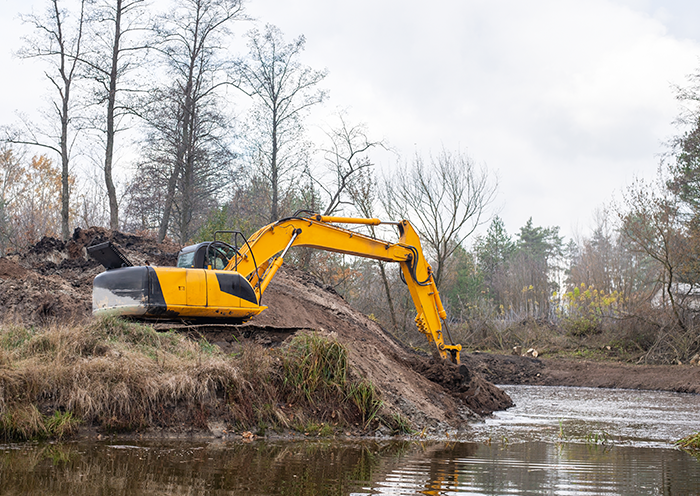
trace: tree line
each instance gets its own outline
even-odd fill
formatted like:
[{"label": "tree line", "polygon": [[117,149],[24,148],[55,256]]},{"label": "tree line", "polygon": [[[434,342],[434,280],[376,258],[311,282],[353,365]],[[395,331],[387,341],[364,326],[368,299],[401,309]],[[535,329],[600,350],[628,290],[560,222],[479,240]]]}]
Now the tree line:
[{"label": "tree line", "polygon": [[[327,92],[320,86],[328,71],[311,69],[300,61],[305,44],[303,35],[289,42],[275,26],[249,29],[245,35],[249,52],[242,56],[233,52],[233,27],[248,22],[240,0],[173,0],[165,12],[155,14],[143,0],[49,0],[43,13],[24,16],[23,20],[34,28],[17,55],[43,63],[51,103],[38,120],[23,118],[3,128],[5,146],[39,148],[57,162],[61,177],[60,235],[65,241],[79,223],[106,224],[113,229],[156,231],[159,241],[169,236],[183,243],[196,237],[212,211],[237,195],[261,197],[255,208],[257,217],[268,222],[276,220],[292,204],[305,202],[305,183],[314,178],[311,163],[312,147],[305,135],[305,120],[311,109],[327,100]],[[346,132],[351,147],[362,147],[361,125],[342,123],[328,135]],[[238,107],[247,108],[243,117]]]}]

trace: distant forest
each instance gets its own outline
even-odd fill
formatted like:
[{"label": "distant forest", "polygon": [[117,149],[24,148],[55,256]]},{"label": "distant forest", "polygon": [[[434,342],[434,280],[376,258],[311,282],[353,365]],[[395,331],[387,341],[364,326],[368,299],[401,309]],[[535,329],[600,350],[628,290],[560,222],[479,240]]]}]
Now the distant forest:
[{"label": "distant forest", "polygon": [[[565,242],[557,226],[537,226],[532,219],[511,234],[499,217],[491,214],[498,183],[494,175],[459,150],[432,151],[397,164],[389,178],[379,175],[372,160],[373,152],[387,146],[362,123],[353,121],[342,111],[324,131],[324,142],[312,143],[305,124],[312,109],[329,103],[324,81],[328,73],[303,64],[304,36],[288,40],[276,26],[255,27],[246,33],[247,53],[232,53],[232,31],[246,15],[240,0],[174,0],[167,11],[155,14],[143,0],[44,0],[43,12],[22,19],[34,29],[17,56],[42,62],[49,104],[37,119],[20,118],[3,126],[0,136],[0,256],[20,251],[47,235],[68,240],[76,227],[100,226],[152,235],[160,242],[167,237],[183,245],[211,238],[217,229],[237,229],[248,235],[261,226],[305,209],[330,215],[410,219],[420,233],[446,307],[453,337],[467,346],[503,350],[518,346],[561,351],[592,350],[634,361],[685,363],[698,359],[700,348],[700,111],[700,75],[694,75],[676,92],[683,109],[677,119],[678,133],[668,141],[655,181],[638,180],[628,186],[619,200],[599,209],[591,234]],[[289,262],[308,271],[407,342],[415,342],[414,310],[396,267],[352,257],[298,249]],[[393,239],[395,232],[366,232]]]}]

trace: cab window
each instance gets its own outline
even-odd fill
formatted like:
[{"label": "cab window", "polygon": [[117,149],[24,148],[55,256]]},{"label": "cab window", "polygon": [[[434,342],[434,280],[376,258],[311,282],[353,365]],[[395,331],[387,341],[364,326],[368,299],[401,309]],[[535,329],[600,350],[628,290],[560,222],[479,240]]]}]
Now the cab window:
[{"label": "cab window", "polygon": [[229,259],[229,250],[225,250],[226,246],[216,245],[210,245],[208,254],[209,256],[209,263],[212,269],[221,270],[225,268],[228,263]]},{"label": "cab window", "polygon": [[190,268],[194,267],[195,250],[183,253],[181,252],[178,258],[177,267],[182,268]]}]

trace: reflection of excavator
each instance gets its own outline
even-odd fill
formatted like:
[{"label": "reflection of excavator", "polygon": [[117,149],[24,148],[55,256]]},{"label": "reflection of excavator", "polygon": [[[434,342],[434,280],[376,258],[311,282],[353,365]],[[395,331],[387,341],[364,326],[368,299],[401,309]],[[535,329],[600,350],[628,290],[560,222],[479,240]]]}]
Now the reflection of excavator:
[{"label": "reflection of excavator", "polygon": [[444,343],[441,323],[446,317],[429,265],[424,257],[418,235],[407,220],[389,224],[397,225],[400,235],[399,243],[378,240],[340,227],[336,223],[374,225],[383,224],[379,219],[364,219],[329,217],[314,214],[308,217],[294,217],[281,220],[260,229],[247,240],[238,232],[233,233],[233,246],[219,241],[201,243],[183,248],[178,257],[177,267],[132,266],[109,242],[88,248],[89,253],[109,269],[95,278],[93,286],[93,312],[131,316],[142,319],[228,322],[241,323],[268,308],[261,305],[261,299],[272,278],[283,263],[283,257],[291,246],[303,246],[390,262],[398,262],[417,310],[416,323],[419,329],[436,348],[440,356],[459,364],[460,345]]}]

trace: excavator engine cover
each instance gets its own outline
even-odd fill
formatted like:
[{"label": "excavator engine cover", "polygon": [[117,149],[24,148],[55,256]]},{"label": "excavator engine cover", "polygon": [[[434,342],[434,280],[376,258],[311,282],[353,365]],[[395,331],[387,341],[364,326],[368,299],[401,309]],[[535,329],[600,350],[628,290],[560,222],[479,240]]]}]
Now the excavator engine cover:
[{"label": "excavator engine cover", "polygon": [[267,307],[259,305],[257,297],[249,282],[238,273],[228,271],[164,267],[138,266],[108,270],[96,276],[93,283],[93,314],[111,314],[151,320],[182,320],[196,322],[204,322],[215,321],[235,324],[244,322]]}]

